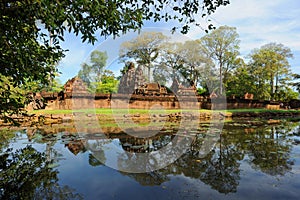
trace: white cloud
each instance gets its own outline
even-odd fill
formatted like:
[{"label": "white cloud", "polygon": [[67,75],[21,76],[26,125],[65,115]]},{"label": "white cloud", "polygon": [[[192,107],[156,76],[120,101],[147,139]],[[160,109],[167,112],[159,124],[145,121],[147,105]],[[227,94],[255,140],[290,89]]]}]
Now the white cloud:
[{"label": "white cloud", "polygon": [[[214,24],[217,26],[226,25],[236,27],[240,36],[241,44],[241,53],[244,55],[250,53],[252,49],[261,47],[263,45],[272,42],[280,43],[292,49],[294,55],[294,59],[292,65],[292,70],[296,69],[298,71],[300,64],[300,55],[298,54],[300,50],[300,20],[297,19],[300,12],[300,0],[275,0],[271,1],[251,0],[230,0],[230,4],[228,6],[219,8],[215,14],[211,16]],[[200,33],[194,32],[193,35],[199,37]]]}]

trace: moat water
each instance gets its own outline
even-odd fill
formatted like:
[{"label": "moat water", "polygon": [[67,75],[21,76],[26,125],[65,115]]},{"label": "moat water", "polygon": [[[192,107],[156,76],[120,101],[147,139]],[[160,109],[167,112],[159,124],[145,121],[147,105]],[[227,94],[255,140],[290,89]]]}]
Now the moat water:
[{"label": "moat water", "polygon": [[[279,124],[255,126],[239,122],[224,126],[208,153],[201,155],[201,147],[207,132],[200,131],[208,127],[204,124],[199,129],[191,130],[192,134],[183,137],[194,137],[189,147],[176,161],[160,169],[143,173],[131,173],[121,170],[130,158],[125,156],[127,151],[133,154],[154,152],[172,142],[176,133],[176,127],[170,125],[156,135],[150,138],[137,138],[120,133],[107,133],[103,134],[97,133],[77,133],[72,124],[49,125],[36,128],[31,127],[13,130],[1,129],[0,134],[0,199],[141,199],[271,199],[299,199],[300,177],[300,122],[290,122],[286,121]],[[112,147],[118,149],[120,153],[112,153]],[[120,156],[115,160],[111,160],[110,156]],[[114,165],[108,162],[117,162]],[[149,165],[154,163],[149,161]]]}]

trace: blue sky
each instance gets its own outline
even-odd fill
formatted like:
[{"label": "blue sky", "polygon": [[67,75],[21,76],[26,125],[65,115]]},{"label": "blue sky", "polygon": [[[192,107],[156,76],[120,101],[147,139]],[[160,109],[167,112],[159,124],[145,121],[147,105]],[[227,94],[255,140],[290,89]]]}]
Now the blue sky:
[{"label": "blue sky", "polygon": [[[220,8],[211,17],[213,24],[218,27],[224,25],[236,27],[241,40],[240,47],[241,56],[245,57],[255,48],[259,48],[263,45],[272,42],[280,43],[290,48],[295,56],[290,61],[292,72],[296,73],[300,73],[300,21],[298,17],[300,13],[300,0],[294,0],[231,0],[228,6]],[[119,49],[119,46],[123,41],[132,39],[137,33],[131,33],[114,40],[111,38],[104,39],[99,37],[97,42],[93,45],[81,42],[80,37],[77,37],[72,34],[66,34],[65,42],[62,43],[62,47],[70,50],[66,53],[66,57],[59,63],[59,70],[62,74],[59,77],[63,83],[76,75],[80,69],[81,64],[88,61],[89,55],[93,50],[107,51],[109,57],[106,68],[118,73],[122,66],[117,62]],[[147,22],[142,30],[147,31],[162,31],[170,36],[169,31],[172,25],[167,23],[151,23]],[[191,31],[185,36],[176,35],[172,37],[179,41],[186,39],[199,39],[206,33],[200,28],[196,27],[192,27]],[[205,19],[199,18],[205,28]]]}]

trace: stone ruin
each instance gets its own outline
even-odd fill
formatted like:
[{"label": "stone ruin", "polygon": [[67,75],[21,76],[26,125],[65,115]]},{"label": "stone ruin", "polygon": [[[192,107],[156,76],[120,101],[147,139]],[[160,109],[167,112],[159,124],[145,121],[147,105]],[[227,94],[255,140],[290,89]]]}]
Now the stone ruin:
[{"label": "stone ruin", "polygon": [[82,79],[77,76],[76,76],[71,79],[70,79],[65,83],[64,88],[64,93],[88,93],[87,87],[85,83],[84,83]]},{"label": "stone ruin", "polygon": [[[159,96],[168,95],[167,88],[166,88],[158,83],[151,83],[147,82],[145,77],[141,66],[138,66],[138,68],[135,68],[134,63],[130,62],[128,68],[129,69],[125,72],[120,80],[119,86],[118,93],[123,94],[130,94]],[[197,90],[194,84],[192,83],[188,84],[188,86],[183,85],[179,83],[177,79],[173,79],[171,90],[173,93],[184,96],[196,95],[197,97]]]},{"label": "stone ruin", "polygon": [[[119,101],[124,101],[124,94],[135,94],[130,98],[129,105],[130,108],[144,109],[148,109],[153,105],[158,104],[168,109],[176,109],[180,108],[177,98],[173,95],[161,90],[164,89],[150,83],[147,83],[140,66],[135,70],[133,63],[132,63],[128,70],[120,80],[119,94],[116,94],[115,98]],[[66,82],[64,86],[64,90],[59,93],[46,92],[42,92],[41,95],[45,102],[45,109],[75,109],[90,108],[91,105],[97,108],[110,108],[111,104],[111,95],[103,94],[91,94],[88,92],[86,84],[78,77],[74,77]],[[216,97],[213,92],[207,100],[196,94],[196,88],[192,86],[188,87],[184,87],[174,80],[171,89],[176,94],[182,95],[186,101],[189,101],[189,95],[194,94],[197,96],[198,101],[196,106],[200,108],[208,109],[212,106],[211,99]],[[253,100],[253,94],[248,94],[242,99],[227,99],[227,108],[266,108],[270,109],[270,102],[255,100]],[[138,89],[142,89],[148,90],[137,94]],[[35,107],[31,105],[33,109],[40,109],[40,107]],[[272,103],[272,110],[275,104],[278,107],[276,103]],[[147,87],[143,88],[146,84]]]},{"label": "stone ruin", "polygon": [[128,69],[125,73],[120,80],[118,91],[118,93],[125,94],[131,94],[135,92],[138,88],[146,83],[146,80],[141,66],[139,66],[136,70],[134,64],[133,62],[129,63]]},{"label": "stone ruin", "polygon": [[177,78],[174,78],[170,89],[171,89],[171,91],[178,95],[188,96],[192,95],[196,95],[197,97],[197,91],[196,87],[193,82],[192,82],[186,86],[187,85],[180,84]]}]

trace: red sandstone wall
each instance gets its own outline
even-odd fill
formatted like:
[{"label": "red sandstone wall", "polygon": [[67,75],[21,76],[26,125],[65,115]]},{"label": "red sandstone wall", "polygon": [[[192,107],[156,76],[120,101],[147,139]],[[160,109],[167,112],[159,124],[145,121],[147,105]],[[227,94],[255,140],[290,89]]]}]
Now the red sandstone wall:
[{"label": "red sandstone wall", "polygon": [[262,101],[246,99],[227,99],[213,100],[213,108],[211,101],[208,99],[198,98],[198,102],[192,101],[188,98],[181,98],[180,102],[173,96],[168,96],[164,97],[158,96],[144,96],[132,95],[130,99],[128,95],[120,94],[112,95],[99,95],[87,97],[87,96],[69,97],[62,100],[57,99],[53,100],[48,100],[47,103],[46,109],[74,109],[97,108],[111,108],[112,105],[114,109],[115,108],[124,108],[147,109],[155,108],[160,109],[193,109],[197,108],[202,109],[225,109],[254,108],[262,108],[275,109],[279,108],[278,104],[266,101]]}]

